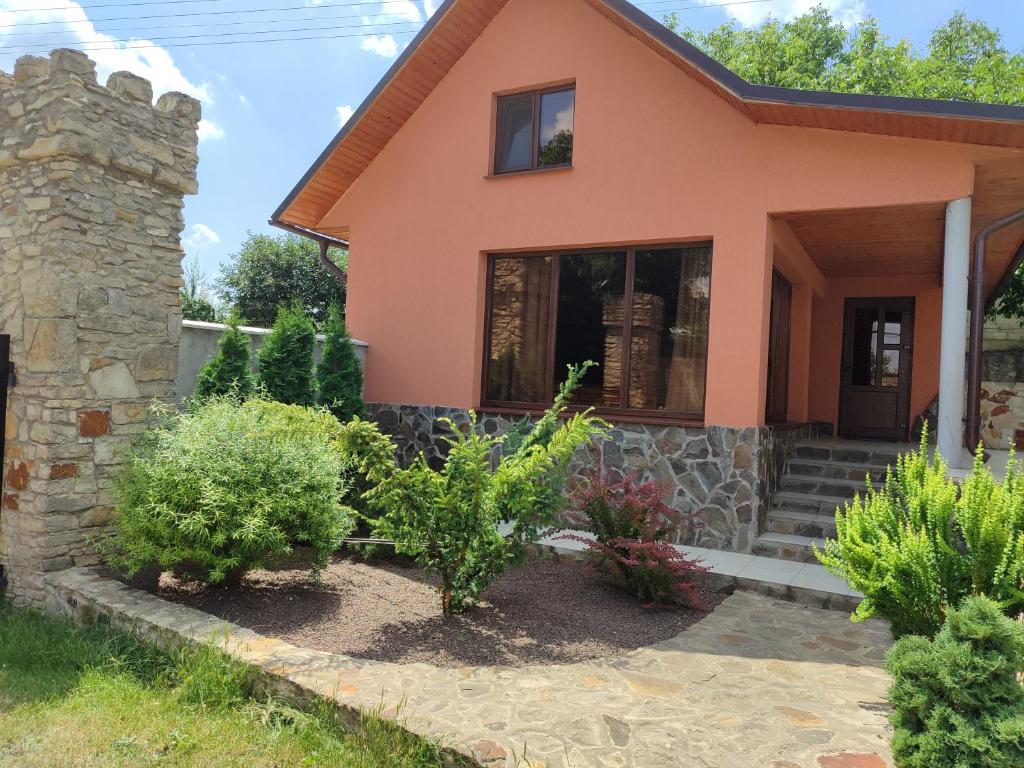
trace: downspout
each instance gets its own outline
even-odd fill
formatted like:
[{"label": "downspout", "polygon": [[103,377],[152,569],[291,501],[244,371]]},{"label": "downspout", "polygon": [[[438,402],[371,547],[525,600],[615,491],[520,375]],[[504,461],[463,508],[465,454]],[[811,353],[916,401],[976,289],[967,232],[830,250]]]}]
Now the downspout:
[{"label": "downspout", "polygon": [[268,222],[272,225],[298,235],[315,241],[319,247],[319,257],[322,264],[327,269],[343,284],[347,282],[347,273],[328,257],[329,247],[348,248],[348,242],[337,238],[333,238],[311,230],[287,224],[272,219]]},{"label": "downspout", "polygon": [[978,233],[974,245],[974,257],[971,276],[969,353],[968,368],[967,447],[973,452],[980,442],[980,413],[983,358],[983,343],[984,319],[986,311],[984,283],[987,242],[990,236],[996,232],[1024,220],[1024,208],[1010,215],[989,224]]}]

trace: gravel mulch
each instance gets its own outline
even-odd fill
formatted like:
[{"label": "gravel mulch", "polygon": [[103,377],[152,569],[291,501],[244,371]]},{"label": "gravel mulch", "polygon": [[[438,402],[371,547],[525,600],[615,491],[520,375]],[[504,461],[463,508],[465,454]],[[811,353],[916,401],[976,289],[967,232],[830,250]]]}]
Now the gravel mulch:
[{"label": "gravel mulch", "polygon": [[[324,572],[319,586],[312,583],[306,570],[256,571],[234,587],[207,587],[194,583],[183,583],[165,572],[157,594],[163,598],[194,607],[269,636],[277,637],[295,645],[372,660],[402,663],[423,662],[445,667],[565,664],[608,656],[614,656],[673,637],[708,614],[684,608],[644,609],[633,598],[610,587],[582,564],[536,559],[507,572],[485,592],[483,601],[460,616],[444,618],[437,591],[419,568],[396,562],[370,564],[337,557]],[[711,593],[704,596],[706,609],[712,610],[724,596]]]}]

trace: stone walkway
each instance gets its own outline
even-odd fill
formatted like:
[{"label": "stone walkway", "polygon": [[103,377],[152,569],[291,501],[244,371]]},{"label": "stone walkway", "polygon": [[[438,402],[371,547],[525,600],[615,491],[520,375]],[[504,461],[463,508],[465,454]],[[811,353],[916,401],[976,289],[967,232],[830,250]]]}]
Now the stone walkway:
[{"label": "stone walkway", "polygon": [[79,616],[101,613],[161,640],[183,635],[201,641],[219,638],[231,653],[270,672],[283,692],[295,694],[314,692],[335,698],[343,707],[384,708],[415,732],[437,737],[486,766],[509,768],[520,765],[560,767],[604,766],[730,768],[883,768],[890,765],[885,698],[888,681],[880,666],[891,636],[886,625],[878,620],[852,626],[844,613],[802,606],[743,591],[730,596],[710,616],[676,638],[620,657],[564,666],[442,669],[426,665],[399,665],[371,662],[295,647],[110,581],[88,570],[72,569],[48,577],[53,609]]}]

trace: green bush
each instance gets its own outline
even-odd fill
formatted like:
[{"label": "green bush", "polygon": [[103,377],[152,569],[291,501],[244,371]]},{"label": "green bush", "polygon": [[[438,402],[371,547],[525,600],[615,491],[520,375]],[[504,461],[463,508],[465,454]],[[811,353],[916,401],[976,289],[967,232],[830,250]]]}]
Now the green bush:
[{"label": "green bush", "polygon": [[899,640],[887,655],[886,668],[893,680],[889,696],[894,712],[891,718],[894,728],[892,746],[897,768],[1007,768],[1024,765],[1024,690],[1017,677],[1024,660],[1024,627],[1003,615],[1000,606],[986,597],[969,596],[959,610],[949,610],[943,627],[934,640],[912,635]]},{"label": "green bush", "polygon": [[[396,542],[396,552],[414,557],[425,569],[440,576],[443,612],[462,612],[511,563],[521,557],[525,545],[535,541],[565,504],[562,486],[572,456],[578,448],[588,444],[604,432],[604,423],[587,412],[574,415],[553,431],[545,443],[531,441],[516,452],[493,460],[505,438],[480,435],[475,416],[471,411],[468,427],[463,432],[450,418],[441,420],[452,432],[448,457],[442,470],[432,470],[422,454],[407,468],[394,470],[366,495],[380,516],[373,524],[376,535]],[[510,523],[510,531],[504,536],[498,526],[504,522]]]},{"label": "green bush", "polygon": [[250,344],[248,337],[240,331],[236,322],[232,320],[226,330],[222,333],[218,346],[218,352],[198,371],[195,393],[195,398],[204,399],[214,396],[233,394],[242,399],[248,398],[255,391],[255,379],[250,366],[251,359]]},{"label": "green bush", "polygon": [[260,384],[268,398],[284,403],[311,406],[315,403],[314,355],[316,340],[316,331],[313,323],[299,303],[280,308],[271,333],[265,340],[258,354]]},{"label": "green bush", "polygon": [[182,568],[211,584],[239,577],[250,569],[266,566],[274,558],[289,553],[297,542],[312,547],[314,572],[322,568],[353,525],[354,512],[342,504],[347,464],[334,442],[340,426],[328,412],[257,400],[239,404],[234,398],[213,398],[183,413],[164,413],[161,424],[149,432],[130,455],[114,486],[116,510],[111,536],[102,543],[110,564],[130,577],[153,564],[165,569]]},{"label": "green bush", "polygon": [[343,423],[355,417],[365,417],[365,406],[362,399],[363,381],[363,370],[337,306],[332,304],[324,331],[325,336],[320,363],[317,369],[319,389],[319,402],[330,410]]},{"label": "green bush", "polygon": [[336,447],[346,463],[346,503],[358,512],[363,519],[370,515],[372,511],[364,495],[395,471],[397,449],[393,441],[381,432],[377,424],[356,417],[340,426],[334,438]]},{"label": "green bush", "polygon": [[949,479],[941,455],[929,462],[925,434],[918,452],[900,455],[895,472],[889,471],[883,489],[868,488],[866,494],[836,513],[837,539],[826,541],[824,551],[816,554],[825,567],[865,595],[853,616],[856,621],[878,614],[890,620],[897,635],[910,634],[933,636],[942,625],[948,607],[958,605],[967,595],[986,595],[998,602],[1011,617],[1024,610],[1024,593],[1020,588],[1024,579],[1024,479],[1016,462],[1011,462],[1004,483],[997,483],[982,462],[980,449],[970,476],[961,486]]}]

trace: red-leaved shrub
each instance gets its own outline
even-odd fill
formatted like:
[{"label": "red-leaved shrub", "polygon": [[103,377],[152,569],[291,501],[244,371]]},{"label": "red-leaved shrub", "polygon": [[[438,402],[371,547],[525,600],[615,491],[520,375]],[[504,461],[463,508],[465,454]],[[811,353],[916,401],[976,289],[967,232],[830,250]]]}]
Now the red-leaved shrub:
[{"label": "red-leaved shrub", "polygon": [[563,537],[586,543],[589,560],[596,569],[632,592],[645,605],[681,604],[696,608],[702,608],[697,577],[710,569],[699,560],[687,558],[669,543],[669,537],[674,531],[694,529],[699,521],[670,507],[663,501],[664,489],[653,481],[640,482],[629,475],[618,481],[609,481],[599,466],[587,474],[575,490],[573,510],[568,516],[569,522],[594,534],[594,539],[571,534]]}]

